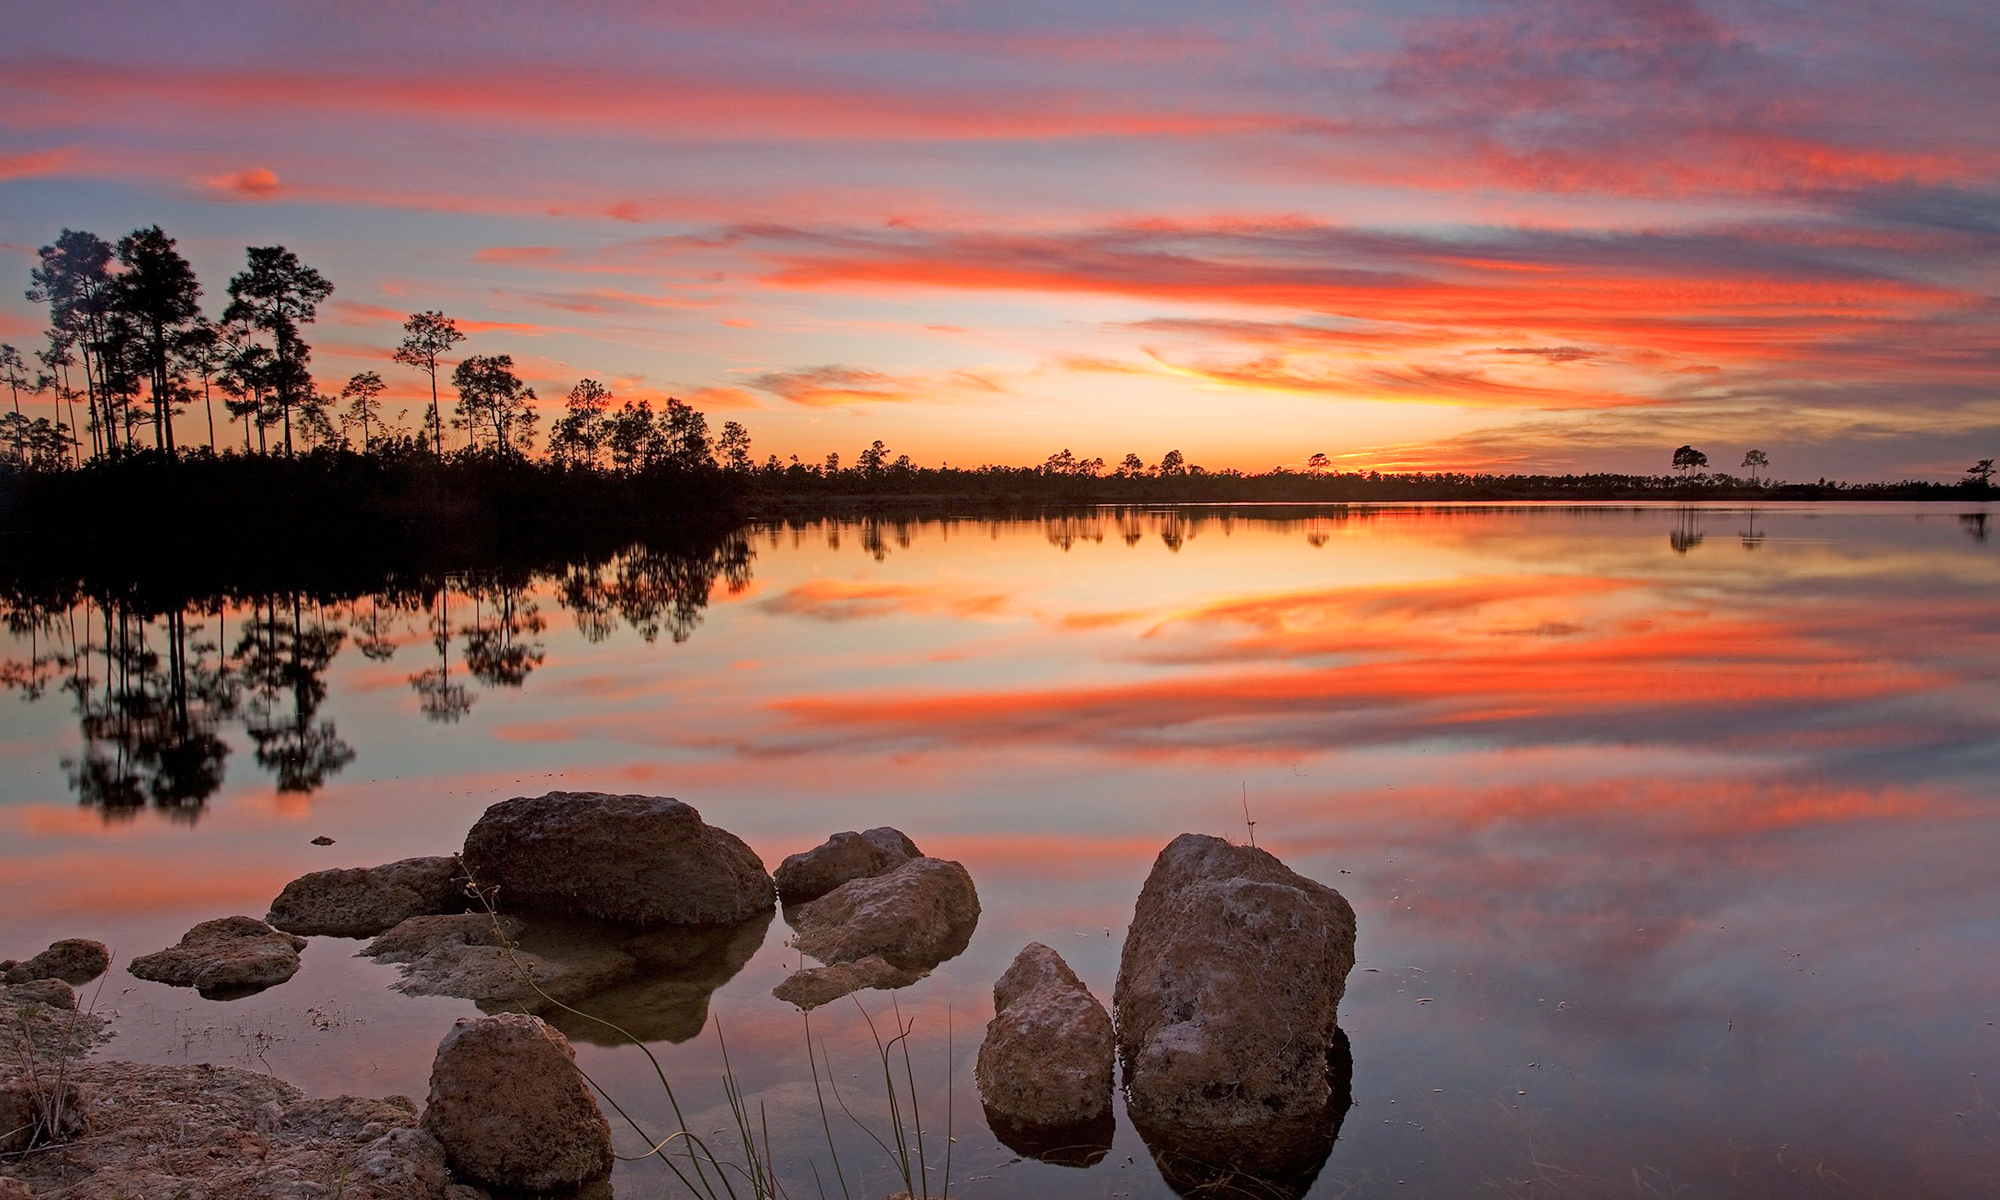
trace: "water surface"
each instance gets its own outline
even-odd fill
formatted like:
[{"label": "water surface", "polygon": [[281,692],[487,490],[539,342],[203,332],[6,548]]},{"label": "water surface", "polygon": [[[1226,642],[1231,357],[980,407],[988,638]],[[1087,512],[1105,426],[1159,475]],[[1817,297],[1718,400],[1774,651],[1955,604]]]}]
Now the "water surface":
[{"label": "water surface", "polygon": [[[23,956],[57,935],[100,937],[128,961],[213,916],[262,913],[284,882],[309,870],[451,851],[488,803],[556,788],[675,794],[776,862],[835,831],[889,823],[972,870],[986,911],[967,951],[912,988],[860,997],[882,1027],[913,1019],[912,1064],[937,1194],[949,1107],[952,1192],[972,1196],[1172,1195],[1122,1111],[1112,1152],[1086,1170],[1020,1159],[987,1132],[969,1076],[996,977],[1027,941],[1048,942],[1108,1001],[1125,924],[1154,853],[1187,829],[1255,842],[1347,895],[1360,916],[1359,958],[1341,1014],[1353,1051],[1352,1102],[1313,1195],[2000,1196],[2000,1116],[1992,1099],[2000,1014],[2000,551],[1978,507],[1827,505],[1760,509],[1593,506],[1146,509],[1035,519],[811,522],[755,527],[717,549],[539,570],[394,580],[363,590],[170,600],[125,588],[15,596],[0,709],[0,954]],[[97,1002],[120,1013],[114,1055],[267,1068],[316,1092],[423,1093],[432,1047],[469,1001],[406,997],[348,940],[315,938],[294,981],[245,1001],[213,1002],[111,972]],[[837,1194],[798,1014],[768,993],[798,961],[777,921],[744,966],[662,1025],[656,1046],[693,1126],[724,1127],[718,1023],[747,1101],[761,1108],[793,1196]],[[887,1139],[880,1071],[862,1014],[843,1003],[813,1014],[849,1104]],[[657,1082],[630,1047],[583,1044],[580,1061],[649,1124],[665,1119]],[[898,1190],[883,1155],[834,1109],[835,1139],[854,1196]],[[619,1196],[676,1194],[657,1163],[621,1167]]]}]

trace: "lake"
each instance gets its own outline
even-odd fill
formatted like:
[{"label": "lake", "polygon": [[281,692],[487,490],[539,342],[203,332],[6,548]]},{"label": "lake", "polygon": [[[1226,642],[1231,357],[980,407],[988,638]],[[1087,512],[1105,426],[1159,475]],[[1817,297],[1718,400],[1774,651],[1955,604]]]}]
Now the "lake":
[{"label": "lake", "polygon": [[[1121,1110],[1111,1150],[1087,1168],[1023,1159],[988,1131],[970,1075],[997,977],[1028,941],[1051,944],[1107,1003],[1134,900],[1156,853],[1183,830],[1254,842],[1353,902],[1360,939],[1340,1018],[1353,1052],[1352,1099],[1312,1196],[1994,1196],[2000,1185],[2000,548],[1981,505],[1832,505],[1758,508],[1603,505],[1143,508],[1012,519],[809,520],[755,525],[701,552],[635,552],[609,561],[172,602],[122,585],[13,595],[0,700],[0,954],[22,958],[58,936],[100,938],[119,960],[83,997],[119,1014],[107,1056],[267,1069],[316,1093],[424,1094],[432,1049],[469,1001],[395,993],[396,969],[354,956],[357,942],[316,937],[290,983],[227,1003],[133,979],[122,966],[212,916],[262,914],[286,881],[311,870],[453,851],[488,804],[556,789],[672,794],[747,841],[770,867],[838,831],[890,824],[973,874],[984,910],[968,949],[907,990],[857,994],[881,1030],[912,1023],[902,1115],[925,1135],[931,1190],[970,1197],[1173,1195]],[[692,1129],[728,1127],[721,1044],[792,1196],[838,1195],[821,1101],[853,1196],[903,1190],[885,1155],[812,1080],[805,1019],[769,992],[799,961],[776,920],[741,969],[689,985],[651,1039]],[[863,1012],[845,1000],[810,1015],[846,1105],[889,1141],[883,1071]],[[613,1037],[579,1034],[579,1063],[652,1128],[667,1104],[643,1054]],[[656,1160],[620,1164],[619,1197],[682,1194]]]}]

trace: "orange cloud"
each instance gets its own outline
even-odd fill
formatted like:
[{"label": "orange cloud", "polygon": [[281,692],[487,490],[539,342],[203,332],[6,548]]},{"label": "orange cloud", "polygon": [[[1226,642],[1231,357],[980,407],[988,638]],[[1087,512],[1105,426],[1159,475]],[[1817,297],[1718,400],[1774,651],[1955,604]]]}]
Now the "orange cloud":
[{"label": "orange cloud", "polygon": [[238,171],[209,177],[202,182],[202,186],[211,193],[242,199],[267,199],[280,193],[284,187],[276,174],[266,167],[252,167]]}]

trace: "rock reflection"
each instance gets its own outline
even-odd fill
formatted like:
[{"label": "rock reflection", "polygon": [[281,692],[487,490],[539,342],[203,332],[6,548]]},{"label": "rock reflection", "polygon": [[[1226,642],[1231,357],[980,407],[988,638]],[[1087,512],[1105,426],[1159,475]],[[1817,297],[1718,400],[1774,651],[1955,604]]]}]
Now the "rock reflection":
[{"label": "rock reflection", "polygon": [[1294,1113],[1256,1129],[1237,1129],[1218,1139],[1206,1140],[1183,1129],[1167,1130],[1134,1118],[1134,1124],[1167,1184],[1179,1195],[1189,1197],[1253,1197],[1262,1200],[1297,1200],[1309,1191],[1331,1153],[1352,1102],[1353,1059],[1346,1032],[1336,1029],[1326,1062],[1331,1086],[1324,1106],[1305,1113]]},{"label": "rock reflection", "polygon": [[984,1110],[988,1127],[1002,1145],[1020,1155],[1052,1165],[1085,1169],[1103,1160],[1111,1149],[1115,1136],[1115,1121],[1110,1111],[1091,1123],[1055,1131],[1027,1127],[1013,1123],[988,1107]]}]

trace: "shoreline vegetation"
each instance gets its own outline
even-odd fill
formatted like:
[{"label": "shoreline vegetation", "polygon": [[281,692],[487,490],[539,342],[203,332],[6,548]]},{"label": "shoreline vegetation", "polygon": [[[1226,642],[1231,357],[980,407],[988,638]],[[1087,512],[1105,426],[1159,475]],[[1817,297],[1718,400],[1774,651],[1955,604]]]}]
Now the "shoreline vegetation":
[{"label": "shoreline vegetation", "polygon": [[546,410],[507,354],[455,354],[466,332],[437,310],[412,312],[386,357],[410,373],[419,406],[400,411],[385,400],[391,384],[371,370],[337,383],[314,376],[307,332],[335,285],[283,246],[250,247],[216,318],[202,311],[203,287],[171,238],[155,225],[112,241],[69,228],[39,250],[26,295],[49,309],[45,348],[28,353],[0,344],[0,552],[33,560],[106,552],[165,562],[195,554],[232,556],[244,565],[370,557],[430,563],[485,559],[593,539],[607,544],[766,517],[928,507],[988,511],[1127,504],[1631,501],[1981,500],[1992,497],[1993,459],[1976,461],[1958,482],[1782,483],[1762,449],[1744,453],[1740,476],[1718,470],[1691,444],[1671,452],[1672,474],[1519,474],[1342,472],[1324,451],[1262,473],[1206,469],[1175,448],[1150,463],[1134,452],[1114,463],[1060,449],[1037,465],[923,466],[875,439],[846,464],[836,452],[817,462],[754,456],[750,431],[732,419],[712,433],[705,413],[675,398],[620,397],[593,378],[579,379],[555,410]]}]

